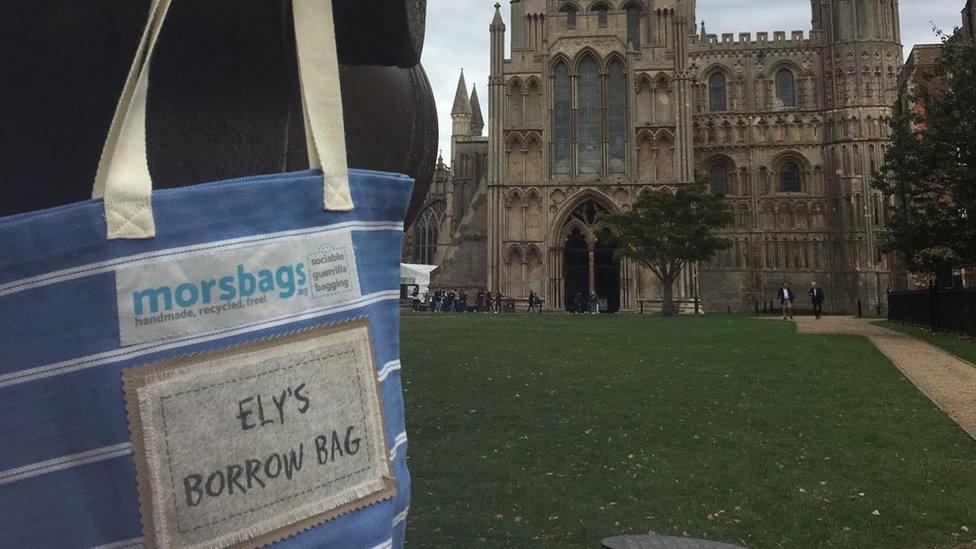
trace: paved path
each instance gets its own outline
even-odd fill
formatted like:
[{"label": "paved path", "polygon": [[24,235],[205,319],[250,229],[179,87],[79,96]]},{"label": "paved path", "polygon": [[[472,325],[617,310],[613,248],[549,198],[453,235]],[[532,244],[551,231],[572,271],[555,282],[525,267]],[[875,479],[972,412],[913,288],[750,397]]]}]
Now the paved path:
[{"label": "paved path", "polygon": [[802,316],[794,320],[800,333],[844,334],[865,336],[902,371],[904,375],[969,434],[976,440],[976,367],[932,345],[902,333],[871,324],[869,320],[840,316],[827,316],[818,321],[812,317]]}]

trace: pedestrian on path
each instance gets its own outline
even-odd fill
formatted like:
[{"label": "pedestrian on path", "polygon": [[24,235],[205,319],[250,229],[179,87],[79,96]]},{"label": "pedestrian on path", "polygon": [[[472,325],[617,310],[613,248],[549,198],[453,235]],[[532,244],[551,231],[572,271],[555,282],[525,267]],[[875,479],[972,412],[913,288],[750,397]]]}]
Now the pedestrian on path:
[{"label": "pedestrian on path", "polygon": [[793,319],[792,308],[792,304],[795,298],[795,295],[791,289],[788,282],[784,282],[782,287],[778,292],[778,298],[780,301],[784,321],[789,317],[789,319]]},{"label": "pedestrian on path", "polygon": [[809,293],[816,319],[819,320],[822,315],[822,307],[824,299],[824,292],[818,285],[816,281],[812,281]]}]

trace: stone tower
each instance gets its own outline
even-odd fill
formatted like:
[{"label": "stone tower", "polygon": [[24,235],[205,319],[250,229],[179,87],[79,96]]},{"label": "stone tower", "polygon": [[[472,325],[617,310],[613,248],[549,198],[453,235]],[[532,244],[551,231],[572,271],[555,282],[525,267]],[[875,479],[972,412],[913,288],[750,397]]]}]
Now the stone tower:
[{"label": "stone tower", "polygon": [[871,186],[872,173],[881,165],[889,135],[887,120],[897,99],[897,76],[903,61],[897,0],[813,0],[813,28],[823,35],[822,69],[824,77],[823,102],[825,109],[824,155],[825,171],[837,215],[834,222],[841,233],[835,256],[839,263],[836,276],[848,279],[834,286],[850,288],[849,301],[881,302],[887,286],[888,259],[879,251],[878,230],[884,219],[885,205],[883,196]]}]

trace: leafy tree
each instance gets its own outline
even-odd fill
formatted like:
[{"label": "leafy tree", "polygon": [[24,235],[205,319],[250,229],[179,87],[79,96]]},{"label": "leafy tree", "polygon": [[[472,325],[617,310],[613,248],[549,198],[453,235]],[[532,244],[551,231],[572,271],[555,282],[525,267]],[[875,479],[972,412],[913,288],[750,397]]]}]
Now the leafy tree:
[{"label": "leafy tree", "polygon": [[683,268],[690,263],[709,260],[717,251],[729,248],[732,242],[714,235],[715,231],[732,223],[733,217],[722,195],[708,193],[703,183],[681,186],[674,194],[665,189],[645,194],[627,211],[603,217],[604,221],[612,230],[612,239],[617,245],[615,259],[626,257],[649,268],[662,283],[663,313],[666,317],[674,314],[673,285]]},{"label": "leafy tree", "polygon": [[955,267],[976,265],[976,161],[976,45],[959,36],[943,38],[943,48],[932,72],[909,99],[910,107],[896,114],[892,121],[892,144],[872,185],[895,199],[895,204],[883,246],[885,252],[897,251],[903,256],[909,269],[929,272],[943,277]]}]

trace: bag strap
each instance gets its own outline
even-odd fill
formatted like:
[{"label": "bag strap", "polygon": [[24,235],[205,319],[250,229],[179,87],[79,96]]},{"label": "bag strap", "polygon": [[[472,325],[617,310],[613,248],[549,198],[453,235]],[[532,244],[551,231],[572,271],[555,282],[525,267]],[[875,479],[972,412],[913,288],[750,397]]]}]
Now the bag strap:
[{"label": "bag strap", "polygon": [[[99,163],[92,194],[93,198],[104,198],[108,239],[134,239],[155,237],[155,227],[151,204],[152,184],[146,153],[146,105],[149,71],[153,52],[172,0],[152,0],[146,25],[115,112]],[[338,61],[331,0],[293,0],[292,7],[294,22],[297,59],[310,169],[323,169],[323,205],[326,210],[347,211],[354,208],[349,187]]]}]

